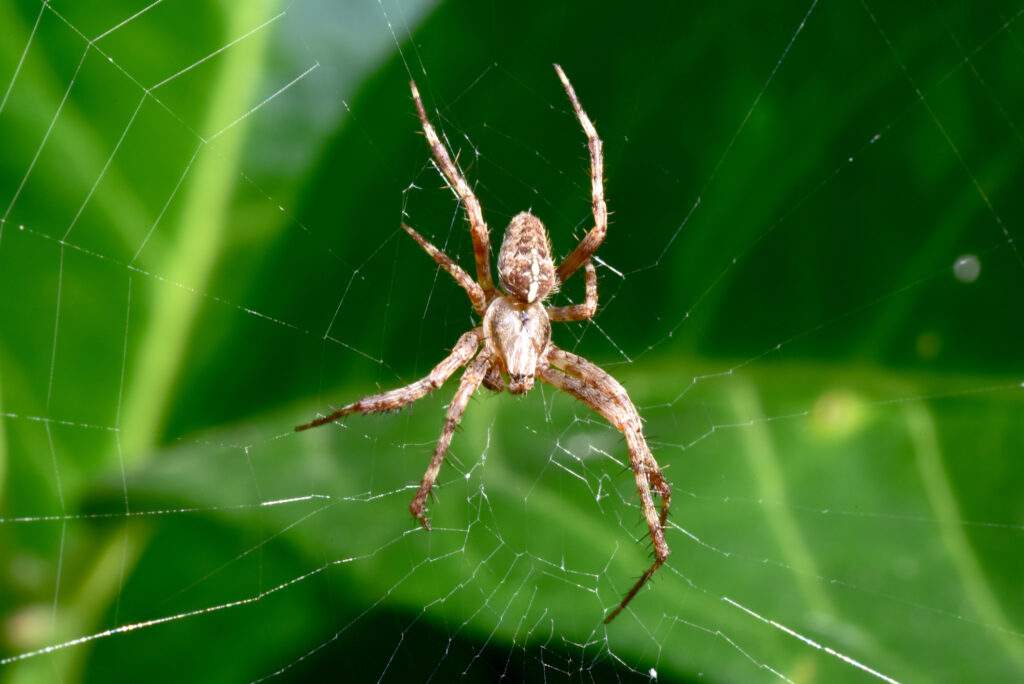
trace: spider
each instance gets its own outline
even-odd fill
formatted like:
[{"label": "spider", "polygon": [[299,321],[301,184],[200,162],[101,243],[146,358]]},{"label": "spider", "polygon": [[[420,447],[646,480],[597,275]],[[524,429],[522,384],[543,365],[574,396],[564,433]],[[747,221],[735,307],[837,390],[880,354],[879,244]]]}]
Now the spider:
[{"label": "spider", "polygon": [[[670,555],[663,531],[670,506],[670,489],[643,436],[640,416],[621,384],[592,362],[551,343],[551,322],[588,320],[595,314],[598,301],[596,272],[590,258],[606,236],[608,216],[603,187],[602,143],[561,66],[553,65],[589,142],[593,227],[559,266],[553,264],[549,235],[539,219],[527,211],[514,216],[506,230],[498,256],[499,290],[491,276],[489,230],[477,198],[431,124],[414,80],[410,82],[412,97],[437,167],[463,205],[467,215],[475,253],[476,281],[449,257],[404,222],[402,227],[466,292],[476,313],[482,318],[482,325],[462,334],[451,353],[425,377],[407,386],[364,398],[296,429],[300,431],[326,424],[354,412],[371,413],[396,409],[411,403],[444,384],[460,367],[467,366],[447,411],[445,422],[429,465],[409,508],[424,529],[431,529],[423,510],[469,399],[481,384],[497,393],[506,388],[514,395],[529,392],[537,378],[571,395],[593,409],[624,434],[654,551],[654,561],[604,621],[610,624]],[[544,306],[544,300],[581,267],[585,274],[585,302],[564,306]],[[655,506],[651,490],[661,497],[660,512]]]}]

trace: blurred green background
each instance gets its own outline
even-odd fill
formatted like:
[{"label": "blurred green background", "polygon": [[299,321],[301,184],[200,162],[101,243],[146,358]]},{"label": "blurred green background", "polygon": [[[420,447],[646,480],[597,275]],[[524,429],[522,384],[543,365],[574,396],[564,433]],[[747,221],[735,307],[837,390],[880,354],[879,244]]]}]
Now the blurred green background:
[{"label": "blurred green background", "polygon": [[[1010,681],[1024,676],[1024,499],[1019,494],[1024,471],[1024,258],[1024,4],[1013,2],[895,4],[878,2],[573,4],[359,0],[351,2],[108,2],[2,0],[0,11],[0,681],[248,681],[257,679],[623,681],[873,681],[873,675],[824,648],[900,681]],[[475,321],[464,295],[398,228],[405,219],[467,267],[473,258],[464,218],[430,162],[407,89],[410,76],[478,194],[496,238],[512,215],[529,208],[545,222],[560,256],[591,226],[585,142],[550,64],[563,65],[604,141],[611,230],[599,253],[601,307],[594,323],[557,324],[554,341],[599,363],[623,383],[642,412],[651,446],[674,486],[669,563],[610,627],[600,622],[650,561],[623,439],[582,405],[543,386],[522,399],[483,392],[470,404],[431,508],[435,531],[418,531],[406,508],[433,448],[454,383],[398,415],[359,417],[296,436],[291,427],[352,399],[423,376]],[[570,281],[555,303],[581,297],[582,283]]]}]

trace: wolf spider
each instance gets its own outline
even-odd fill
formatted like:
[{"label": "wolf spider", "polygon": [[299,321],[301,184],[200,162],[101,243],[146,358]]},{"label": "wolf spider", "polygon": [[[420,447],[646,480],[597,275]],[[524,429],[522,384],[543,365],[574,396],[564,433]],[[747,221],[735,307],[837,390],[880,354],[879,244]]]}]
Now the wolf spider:
[{"label": "wolf spider", "polygon": [[[577,321],[591,318],[597,309],[597,278],[591,257],[606,236],[608,220],[603,187],[602,143],[560,65],[553,65],[589,142],[593,227],[557,269],[552,259],[549,236],[541,220],[526,211],[515,216],[507,227],[498,256],[499,291],[491,276],[489,231],[477,198],[430,123],[415,82],[410,82],[412,97],[438,169],[464,205],[474,246],[476,280],[410,226],[401,226],[466,292],[483,324],[463,334],[450,354],[425,377],[404,387],[362,399],[296,429],[300,431],[319,426],[355,412],[368,413],[397,409],[417,400],[443,384],[458,369],[468,364],[452,401],[432,459],[409,509],[424,528],[431,529],[423,509],[469,399],[481,384],[498,393],[506,387],[513,395],[530,391],[536,378],[572,395],[596,411],[624,434],[654,551],[654,562],[603,622],[609,623],[618,615],[670,555],[663,531],[670,505],[670,489],[643,436],[640,416],[623,387],[604,370],[581,356],[558,348],[551,341],[551,321]],[[566,306],[544,306],[544,300],[582,266],[585,272],[585,302]],[[654,505],[652,489],[661,499],[660,512]]]}]

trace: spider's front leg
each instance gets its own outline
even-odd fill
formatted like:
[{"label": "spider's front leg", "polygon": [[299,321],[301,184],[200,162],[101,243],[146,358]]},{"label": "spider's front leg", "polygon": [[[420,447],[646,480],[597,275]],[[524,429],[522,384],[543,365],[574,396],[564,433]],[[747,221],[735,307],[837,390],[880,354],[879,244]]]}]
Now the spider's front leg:
[{"label": "spider's front leg", "polygon": [[450,404],[443,429],[432,458],[418,490],[409,507],[411,512],[427,530],[431,529],[429,521],[423,514],[426,500],[437,478],[444,458],[450,445],[453,434],[460,421],[470,397],[484,380],[488,373],[492,360],[490,352],[485,348],[468,367]]},{"label": "spider's front leg", "polygon": [[[669,557],[670,550],[663,534],[670,505],[671,491],[643,436],[640,416],[621,384],[596,365],[577,355],[557,348],[552,345],[548,353],[549,366],[539,370],[539,378],[572,395],[595,410],[625,435],[631,462],[654,548],[655,560],[629,591],[615,610],[607,616],[604,622],[609,623],[623,610],[642,587]],[[653,502],[652,487],[662,500],[660,514]]]},{"label": "spider's front leg", "polygon": [[482,332],[479,327],[462,335],[450,355],[434,367],[428,376],[406,386],[376,395],[369,396],[309,423],[295,427],[295,431],[302,431],[332,422],[343,416],[358,412],[365,414],[386,411],[400,408],[421,398],[431,391],[439,387],[457,370],[469,362],[478,348],[482,338]]}]

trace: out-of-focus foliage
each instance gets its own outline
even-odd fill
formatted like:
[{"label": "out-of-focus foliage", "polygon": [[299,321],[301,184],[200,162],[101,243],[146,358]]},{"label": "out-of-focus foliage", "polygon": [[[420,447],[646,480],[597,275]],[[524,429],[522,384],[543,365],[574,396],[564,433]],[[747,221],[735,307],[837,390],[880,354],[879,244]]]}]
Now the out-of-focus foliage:
[{"label": "out-of-focus foliage", "polygon": [[[745,613],[727,598],[900,681],[1010,680],[1024,670],[1020,445],[1024,443],[1024,264],[1018,244],[1024,231],[1024,58],[1020,3],[929,4],[911,9],[875,2],[552,6],[533,2],[163,2],[121,26],[149,3],[0,3],[0,411],[0,660],[143,621],[200,613],[0,665],[0,680],[256,680],[287,666],[290,677],[511,679],[706,678],[742,682],[781,673],[795,681],[863,681],[866,673]],[[600,363],[622,381],[642,411],[654,451],[674,484],[670,563],[607,630],[599,621],[648,562],[624,444],[615,431],[574,401],[543,387],[523,400],[483,393],[469,407],[432,509],[435,531],[416,530],[406,508],[439,430],[450,386],[400,416],[360,417],[296,437],[290,428],[337,404],[423,375],[475,321],[463,294],[397,227],[405,219],[468,267],[473,251],[458,208],[431,165],[407,89],[410,75],[481,199],[496,240],[509,217],[528,207],[544,220],[563,256],[590,225],[585,143],[550,63],[563,65],[604,140],[611,230],[599,254],[602,304],[595,324],[557,325],[554,341]],[[973,253],[982,267],[973,283],[956,279],[952,264]],[[581,283],[570,281],[556,301],[581,297]]]}]

